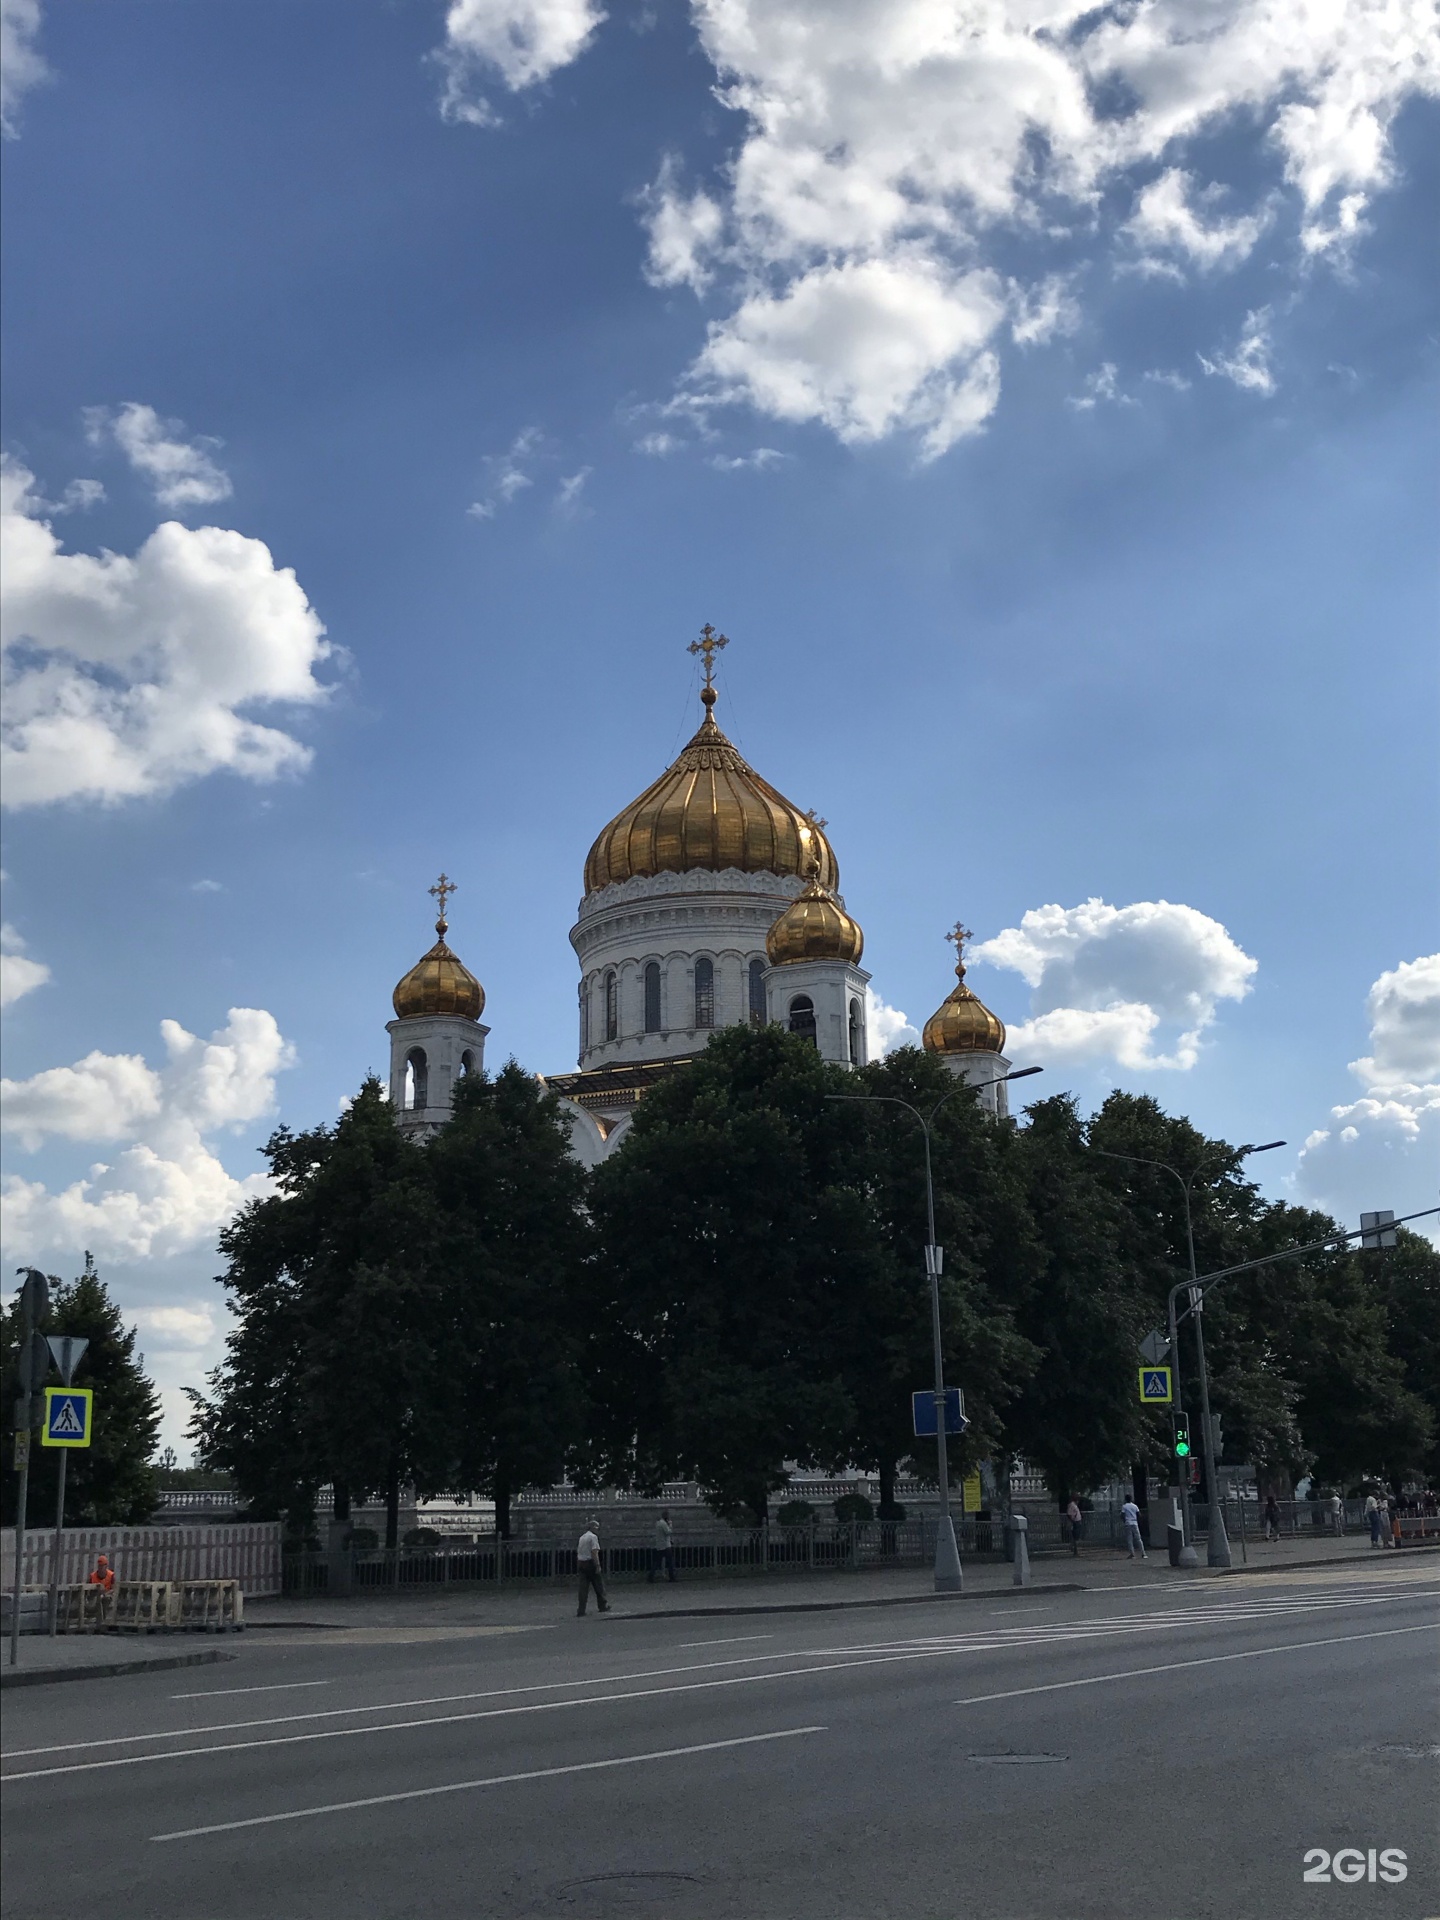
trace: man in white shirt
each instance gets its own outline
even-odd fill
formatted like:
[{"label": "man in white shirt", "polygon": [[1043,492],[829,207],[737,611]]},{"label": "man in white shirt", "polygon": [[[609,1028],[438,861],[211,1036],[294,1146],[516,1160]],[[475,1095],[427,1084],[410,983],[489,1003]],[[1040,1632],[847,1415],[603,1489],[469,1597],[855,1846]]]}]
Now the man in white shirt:
[{"label": "man in white shirt", "polygon": [[600,1613],[609,1610],[603,1579],[600,1543],[598,1537],[598,1518],[591,1516],[580,1538],[577,1549],[578,1595],[578,1615],[583,1616],[586,1612],[590,1592],[593,1587]]},{"label": "man in white shirt", "polygon": [[673,1529],[670,1522],[668,1509],[663,1509],[655,1524],[654,1534],[655,1542],[647,1583],[654,1583],[663,1568],[671,1584],[677,1580],[673,1546]]},{"label": "man in white shirt", "polygon": [[1140,1512],[1137,1504],[1132,1497],[1122,1504],[1122,1519],[1125,1527],[1128,1556],[1132,1562],[1138,1552],[1142,1560],[1148,1558],[1144,1545],[1140,1527]]}]

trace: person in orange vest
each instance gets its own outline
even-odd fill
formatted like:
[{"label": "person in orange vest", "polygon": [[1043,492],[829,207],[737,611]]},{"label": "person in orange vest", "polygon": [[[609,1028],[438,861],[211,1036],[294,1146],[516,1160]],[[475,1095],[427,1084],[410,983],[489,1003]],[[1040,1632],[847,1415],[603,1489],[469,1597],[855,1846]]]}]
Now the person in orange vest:
[{"label": "person in orange vest", "polygon": [[107,1556],[102,1553],[97,1558],[96,1564],[89,1576],[89,1584],[107,1594],[114,1590],[115,1574],[108,1561]]}]

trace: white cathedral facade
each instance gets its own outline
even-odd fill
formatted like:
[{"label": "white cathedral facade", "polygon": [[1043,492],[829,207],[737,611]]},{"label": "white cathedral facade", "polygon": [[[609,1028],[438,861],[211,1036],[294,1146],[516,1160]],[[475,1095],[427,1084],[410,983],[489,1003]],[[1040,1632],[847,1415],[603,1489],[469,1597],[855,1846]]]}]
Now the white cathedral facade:
[{"label": "white cathedral facade", "polygon": [[[703,721],[675,762],[601,830],[585,862],[584,891],[570,936],[579,964],[577,1071],[543,1076],[568,1113],[576,1157],[593,1167],[618,1147],[647,1088],[702,1050],[717,1029],[738,1024],[778,1023],[813,1043],[826,1060],[851,1069],[869,1060],[862,932],[838,893],[839,866],[821,818],[798,809],[745,762],[714,720],[713,654],[727,641],[707,627],[690,651],[704,654]],[[446,943],[449,882],[443,875],[433,890],[440,904],[436,943],[400,981],[392,997],[390,1094],[401,1126],[425,1135],[445,1124],[458,1078],[484,1067],[485,993]],[[1005,1028],[965,985],[963,951],[957,952],[957,984],[924,1028],[923,1045],[973,1086],[992,1115],[1007,1115]]]}]

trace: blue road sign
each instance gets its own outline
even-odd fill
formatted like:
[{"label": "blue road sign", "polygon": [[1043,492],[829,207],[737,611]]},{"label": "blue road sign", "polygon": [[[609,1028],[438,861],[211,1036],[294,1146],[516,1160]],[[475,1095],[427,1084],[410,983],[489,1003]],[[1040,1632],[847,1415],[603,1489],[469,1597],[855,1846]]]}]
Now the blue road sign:
[{"label": "blue road sign", "polygon": [[41,1439],[42,1447],[88,1448],[91,1444],[93,1399],[93,1389],[62,1387],[46,1387],[45,1392],[45,1411]]},{"label": "blue road sign", "polygon": [[1146,1405],[1170,1405],[1172,1400],[1172,1368],[1151,1365],[1138,1371],[1140,1402]]},{"label": "blue road sign", "polygon": [[[934,1437],[937,1433],[935,1396],[933,1390],[912,1393],[913,1432],[918,1437]],[[963,1412],[961,1390],[957,1387],[946,1389],[946,1435],[962,1435],[970,1423]]]}]

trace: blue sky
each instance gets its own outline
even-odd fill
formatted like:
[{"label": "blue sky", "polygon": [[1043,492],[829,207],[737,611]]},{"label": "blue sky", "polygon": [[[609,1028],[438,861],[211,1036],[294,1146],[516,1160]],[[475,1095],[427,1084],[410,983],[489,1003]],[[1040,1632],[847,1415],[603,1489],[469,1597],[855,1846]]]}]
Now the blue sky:
[{"label": "blue sky", "polygon": [[671,758],[699,718],[688,642],[707,619],[728,632],[718,718],[767,778],[828,818],[888,1034],[924,1022],[951,982],[943,931],[962,916],[979,945],[970,981],[1012,1027],[1012,1056],[1092,1108],[1113,1085],[1142,1089],[1230,1139],[1289,1139],[1262,1164],[1266,1191],[1335,1209],[1433,1204],[1440,1103],[1440,974],[1434,912],[1435,72],[1428,17],[1393,0],[1350,0],[1322,23],[1251,0],[1194,13],[1171,0],[1139,16],[937,0],[642,5],[523,0],[92,5],[5,0],[6,800],[7,1258],[75,1272],[88,1245],[120,1292],[170,1397],[212,1361],[222,1326],[213,1234],[253,1183],[270,1126],[324,1121],[385,1054],[390,987],[430,939],[427,888],[442,866],[458,880],[452,941],[485,983],[494,1057],[561,1071],[575,1059],[575,963],[567,942],[589,840]]}]

